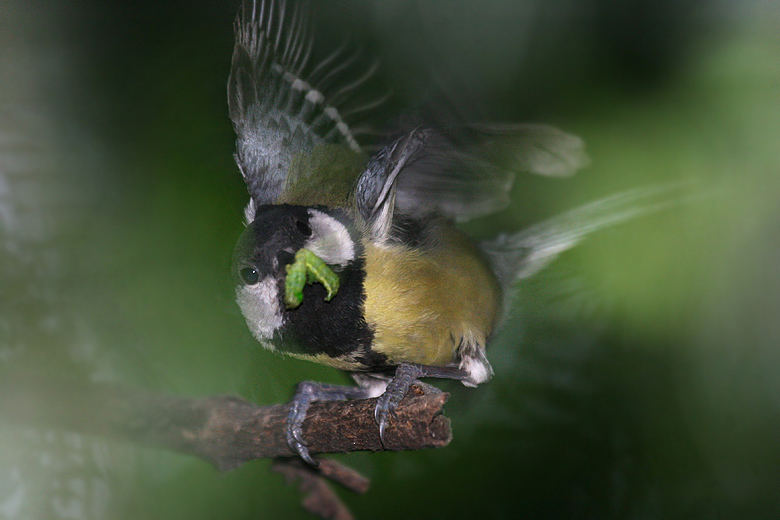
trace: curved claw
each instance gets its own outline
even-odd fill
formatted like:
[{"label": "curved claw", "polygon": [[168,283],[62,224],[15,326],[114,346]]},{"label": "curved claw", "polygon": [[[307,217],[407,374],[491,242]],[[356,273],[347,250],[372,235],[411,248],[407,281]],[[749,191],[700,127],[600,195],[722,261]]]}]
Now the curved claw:
[{"label": "curved claw", "polygon": [[301,459],[302,459],[308,464],[317,468],[318,463],[310,454],[306,444],[302,437],[302,431],[299,425],[289,424],[286,433],[286,441],[291,450],[297,453]]},{"label": "curved claw", "polygon": [[311,456],[307,448],[304,444],[295,442],[291,443],[288,440],[288,444],[298,455],[298,456],[308,464],[314,467],[318,467],[319,465],[318,461]]},{"label": "curved claw", "polygon": [[297,443],[305,447],[309,444],[303,439],[302,428],[296,424],[293,428],[288,429],[287,433],[287,437],[288,444],[293,443]]},{"label": "curved claw", "polygon": [[309,407],[312,401],[312,390],[310,384],[302,383],[299,387],[293,400],[287,418],[286,441],[291,450],[295,452],[307,463],[312,466],[317,467],[318,463],[309,453],[306,442],[303,440],[302,427],[304,421]]},{"label": "curved claw", "polygon": [[385,430],[387,425],[387,421],[386,416],[384,416],[378,421],[379,427],[379,431],[380,441],[383,446],[385,445]]},{"label": "curved claw", "polygon": [[395,375],[388,384],[384,393],[378,398],[374,414],[375,420],[378,423],[380,439],[383,445],[385,445],[385,434],[390,416],[395,416],[395,410],[408,391],[411,385],[423,372],[419,366],[408,364],[402,364],[397,367]]},{"label": "curved claw", "polygon": [[378,426],[380,439],[383,446],[386,444],[385,434],[391,415],[394,419],[396,417],[395,410],[406,392],[400,395],[394,392],[386,392],[378,399],[374,414],[375,420]]},{"label": "curved claw", "polygon": [[378,425],[379,431],[380,441],[383,446],[385,445],[385,432],[388,422],[388,409],[387,404],[383,403],[381,397],[377,404],[375,409],[374,416],[375,420]]}]

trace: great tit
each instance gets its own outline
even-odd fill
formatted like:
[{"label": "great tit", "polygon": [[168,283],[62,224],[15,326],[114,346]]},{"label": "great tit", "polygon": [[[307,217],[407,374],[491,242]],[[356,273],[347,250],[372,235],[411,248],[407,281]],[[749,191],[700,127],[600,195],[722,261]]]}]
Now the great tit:
[{"label": "great tit", "polygon": [[[394,137],[370,156],[363,150],[354,121],[377,104],[355,105],[355,95],[372,70],[350,76],[340,50],[319,63],[309,64],[312,46],[305,2],[244,0],[235,21],[235,42],[228,85],[229,112],[237,137],[235,159],[251,196],[245,211],[246,225],[234,251],[235,296],[253,336],[267,349],[351,372],[358,387],[303,383],[298,386],[288,419],[287,443],[307,462],[314,464],[300,430],[312,401],[379,397],[375,414],[382,439],[390,416],[415,379],[426,377],[451,378],[473,387],[487,381],[494,374],[485,349],[506,311],[514,282],[533,274],[588,233],[641,212],[660,190],[638,190],[606,198],[526,229],[478,243],[459,230],[456,223],[506,207],[515,170],[554,176],[568,176],[588,162],[581,139],[546,125],[463,125],[458,134],[421,125]],[[512,169],[501,168],[490,158],[490,146],[499,142],[510,146]]]}]

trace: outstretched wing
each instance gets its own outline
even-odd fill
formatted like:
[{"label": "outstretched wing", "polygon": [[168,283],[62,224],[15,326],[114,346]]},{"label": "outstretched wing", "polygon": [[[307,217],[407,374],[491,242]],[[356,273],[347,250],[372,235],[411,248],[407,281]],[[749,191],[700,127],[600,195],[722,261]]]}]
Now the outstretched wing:
[{"label": "outstretched wing", "polygon": [[460,221],[492,213],[507,206],[515,174],[522,171],[556,177],[571,175],[588,163],[582,139],[547,125],[527,124],[504,125],[480,124],[446,129],[416,128],[375,153],[358,181],[355,197],[359,212],[374,231],[374,239],[383,240],[392,230],[393,218],[419,220],[433,214]]},{"label": "outstretched wing", "polygon": [[235,21],[235,42],[228,85],[229,113],[237,136],[235,158],[251,197],[248,218],[256,205],[283,202],[285,187],[295,181],[291,166],[298,155],[310,153],[320,143],[341,143],[358,154],[361,149],[351,124],[380,104],[382,99],[367,102],[354,95],[356,90],[368,81],[377,69],[374,65],[356,72],[357,54],[346,55],[346,48],[342,47],[318,64],[310,65],[313,46],[309,18],[309,3],[305,1],[267,0],[244,0]]}]

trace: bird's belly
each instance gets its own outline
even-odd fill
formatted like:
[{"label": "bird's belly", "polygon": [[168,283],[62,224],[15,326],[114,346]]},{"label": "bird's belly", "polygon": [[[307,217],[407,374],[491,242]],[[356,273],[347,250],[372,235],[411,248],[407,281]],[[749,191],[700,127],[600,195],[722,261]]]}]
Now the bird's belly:
[{"label": "bird's belly", "polygon": [[455,361],[458,348],[465,340],[484,345],[495,323],[499,302],[497,282],[481,258],[471,249],[442,248],[434,253],[411,251],[400,246],[370,246],[366,246],[365,318],[374,335],[371,349],[386,356],[391,363],[407,362],[441,366]]}]

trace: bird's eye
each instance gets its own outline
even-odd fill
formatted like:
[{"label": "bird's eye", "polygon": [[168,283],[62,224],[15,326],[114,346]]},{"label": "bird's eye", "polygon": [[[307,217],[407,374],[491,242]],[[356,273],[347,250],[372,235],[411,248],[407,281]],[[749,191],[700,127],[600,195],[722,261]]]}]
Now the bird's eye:
[{"label": "bird's eye", "polygon": [[296,226],[300,233],[307,237],[311,235],[312,233],[311,227],[305,222],[300,220],[296,220]]},{"label": "bird's eye", "polygon": [[245,267],[239,271],[239,275],[246,285],[253,285],[259,282],[259,274],[255,268],[251,267]]}]

